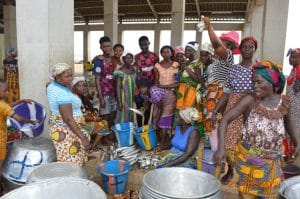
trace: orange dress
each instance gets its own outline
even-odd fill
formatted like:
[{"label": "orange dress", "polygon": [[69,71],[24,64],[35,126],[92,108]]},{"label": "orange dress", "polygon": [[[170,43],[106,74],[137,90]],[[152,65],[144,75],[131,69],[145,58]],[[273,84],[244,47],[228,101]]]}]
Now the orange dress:
[{"label": "orange dress", "polygon": [[9,104],[2,100],[0,100],[0,161],[4,160],[6,155],[6,151],[7,135],[7,131],[6,133],[7,127],[7,117],[12,116],[14,113],[13,109],[9,106]]}]

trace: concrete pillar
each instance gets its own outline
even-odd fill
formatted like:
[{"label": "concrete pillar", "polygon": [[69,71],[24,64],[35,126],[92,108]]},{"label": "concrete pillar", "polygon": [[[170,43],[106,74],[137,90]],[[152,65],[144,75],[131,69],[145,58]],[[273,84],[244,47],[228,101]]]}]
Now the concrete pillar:
[{"label": "concrete pillar", "polygon": [[262,58],[271,60],[275,61],[280,64],[283,64],[283,59],[286,37],[287,24],[288,12],[289,0],[281,1],[283,0],[266,0],[265,2],[264,17],[263,32],[262,45],[263,43],[262,50]]},{"label": "concrete pillar", "polygon": [[185,12],[185,0],[172,0],[172,14],[171,33],[171,46],[181,46],[183,41],[184,24]]},{"label": "concrete pillar", "polygon": [[105,35],[111,38],[112,44],[114,44],[118,42],[118,0],[103,0],[104,2],[104,35]]},{"label": "concrete pillar", "polygon": [[199,32],[197,29],[196,32],[196,40],[199,44],[201,48],[202,40],[202,32]]},{"label": "concrete pillar", "polygon": [[122,36],[123,31],[122,28],[118,27],[118,43],[120,43],[121,45],[122,41],[122,38],[123,34]]},{"label": "concrete pillar", "polygon": [[[48,103],[46,93],[46,85],[49,80],[49,66],[59,62],[64,62],[73,66],[74,58],[74,0],[25,0],[16,0],[16,7],[17,31],[19,73],[21,98],[30,98],[39,102],[47,107],[48,107]],[[42,136],[50,136],[47,127]]]},{"label": "concrete pillar", "polygon": [[86,61],[89,61],[89,31],[88,24],[85,24],[83,30],[83,62],[84,64],[88,62]]},{"label": "concrete pillar", "polygon": [[4,31],[5,47],[5,51],[7,51],[7,49],[13,47],[13,48],[17,48],[17,43],[16,24],[16,7],[12,5],[4,5],[3,8],[4,27]]},{"label": "concrete pillar", "polygon": [[159,54],[160,50],[160,30],[161,32],[160,27],[160,22],[159,18],[157,22],[154,26],[154,32],[155,30],[154,35],[154,52],[158,54]]}]

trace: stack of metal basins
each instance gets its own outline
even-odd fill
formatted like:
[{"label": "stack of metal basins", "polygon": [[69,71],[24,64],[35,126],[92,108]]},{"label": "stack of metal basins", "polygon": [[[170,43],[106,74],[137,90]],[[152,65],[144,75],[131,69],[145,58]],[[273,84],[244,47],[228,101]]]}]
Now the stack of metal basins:
[{"label": "stack of metal basins", "polygon": [[139,194],[141,199],[203,199],[201,198],[210,199],[217,199],[222,198],[222,194],[220,190],[221,185],[218,179],[211,175],[201,171],[185,168],[179,168],[175,167],[173,168],[165,168],[153,170],[146,173],[143,179],[143,183]]}]

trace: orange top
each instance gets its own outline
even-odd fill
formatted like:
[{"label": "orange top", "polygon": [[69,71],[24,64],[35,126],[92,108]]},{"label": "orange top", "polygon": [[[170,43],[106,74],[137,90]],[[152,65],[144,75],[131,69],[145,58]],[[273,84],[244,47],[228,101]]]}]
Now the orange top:
[{"label": "orange top", "polygon": [[159,73],[159,84],[164,85],[168,85],[172,84],[176,82],[175,77],[176,74],[178,70],[178,66],[179,66],[178,62],[172,62],[170,66],[169,67],[165,67],[160,64],[161,63],[156,63],[154,67],[156,68]]}]

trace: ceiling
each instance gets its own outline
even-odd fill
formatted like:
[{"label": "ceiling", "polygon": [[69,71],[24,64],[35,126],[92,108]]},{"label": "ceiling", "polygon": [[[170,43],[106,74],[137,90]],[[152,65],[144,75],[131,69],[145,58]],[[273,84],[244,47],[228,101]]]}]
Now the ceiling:
[{"label": "ceiling", "polygon": [[[214,20],[221,21],[243,21],[247,18],[250,7],[253,0],[186,0],[185,9],[185,21],[198,21],[200,16],[203,15],[208,16]],[[167,21],[171,21],[172,0],[118,0],[118,18],[119,22],[148,22]],[[74,19],[75,23],[99,23],[103,22],[103,15],[104,5],[103,0],[74,0]],[[10,4],[15,5],[15,0],[0,0],[0,32],[3,32],[3,4]]]},{"label": "ceiling", "polygon": [[[252,0],[186,0],[185,9],[185,21],[198,21],[201,15],[209,16],[215,20],[228,21],[243,21],[247,16]],[[172,0],[118,0],[118,18],[120,22],[129,22],[157,21],[158,19],[161,21],[171,21]],[[103,0],[74,0],[75,16],[75,23],[84,23],[103,22],[103,13],[104,5]]]}]

